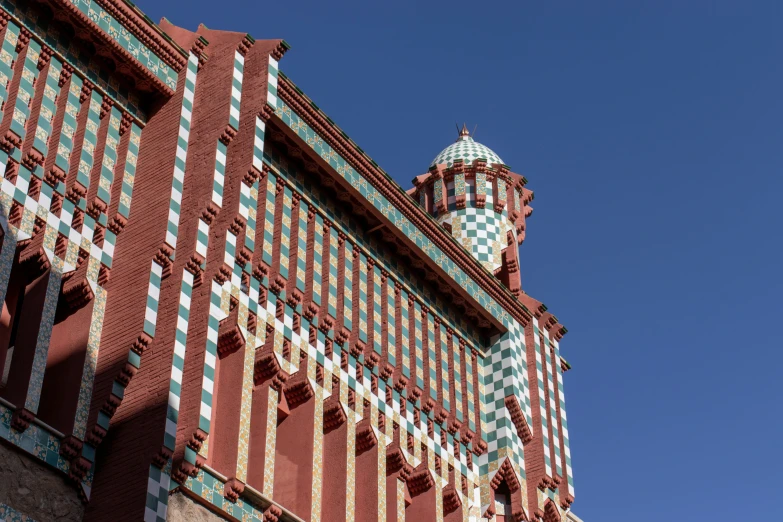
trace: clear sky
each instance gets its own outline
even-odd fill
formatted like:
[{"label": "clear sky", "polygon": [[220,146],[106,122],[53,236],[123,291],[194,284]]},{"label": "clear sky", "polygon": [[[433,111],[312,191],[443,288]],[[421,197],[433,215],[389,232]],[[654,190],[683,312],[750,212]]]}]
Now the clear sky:
[{"label": "clear sky", "polygon": [[486,1],[410,2],[136,0],[156,22],[162,16],[193,30],[201,21],[211,28],[248,32],[258,39],[283,37],[292,45],[280,68],[405,188],[456,135],[455,122],[478,125],[476,139],[496,151],[514,171],[525,175],[536,195],[521,258],[524,290],[546,303],[569,329],[561,350],[574,369],[564,376],[576,489],[575,512],[588,522],[779,520],[782,479],[781,337],[774,324],[781,325],[781,197],[783,181],[783,3],[771,1],[501,2]]}]

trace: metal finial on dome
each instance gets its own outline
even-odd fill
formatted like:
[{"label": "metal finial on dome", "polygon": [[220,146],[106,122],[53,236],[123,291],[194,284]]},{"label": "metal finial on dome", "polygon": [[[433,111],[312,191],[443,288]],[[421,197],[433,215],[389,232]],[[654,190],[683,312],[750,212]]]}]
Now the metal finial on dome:
[{"label": "metal finial on dome", "polygon": [[461,139],[465,137],[470,137],[470,133],[467,128],[465,123],[463,123],[463,126],[459,133],[459,139]]}]

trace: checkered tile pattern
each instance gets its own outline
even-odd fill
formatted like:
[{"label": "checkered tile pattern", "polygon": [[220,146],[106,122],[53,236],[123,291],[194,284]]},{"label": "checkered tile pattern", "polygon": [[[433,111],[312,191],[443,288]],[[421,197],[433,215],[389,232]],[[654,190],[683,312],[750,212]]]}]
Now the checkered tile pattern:
[{"label": "checkered tile pattern", "polygon": [[527,407],[529,400],[525,379],[526,372],[524,336],[518,331],[509,331],[499,336],[492,344],[488,358],[483,361],[484,365],[483,370],[485,389],[484,402],[486,425],[482,429],[487,436],[488,452],[480,457],[481,474],[487,474],[496,470],[508,456],[520,476],[525,479],[523,446],[514,426],[505,404],[505,397],[512,395],[518,399],[527,416]]},{"label": "checkered tile pattern", "polygon": [[477,260],[489,270],[494,272],[502,265],[502,251],[506,244],[506,232],[512,229],[512,225],[505,216],[495,212],[489,208],[484,209],[468,207],[463,209],[453,211],[438,219],[442,223],[450,223],[452,227],[452,234]]},{"label": "checkered tile pattern", "polygon": [[144,522],[165,522],[167,515],[167,508],[169,492],[169,488],[171,483],[170,474],[170,470],[163,470],[154,465],[150,465],[147,490],[146,503],[144,517]]},{"label": "checkered tile pattern", "polygon": [[442,164],[450,166],[457,160],[462,160],[468,164],[472,164],[475,159],[485,159],[488,164],[498,163],[503,165],[503,162],[497,154],[489,148],[475,141],[470,136],[460,136],[456,142],[450,145],[438,154],[432,162],[431,166]]}]

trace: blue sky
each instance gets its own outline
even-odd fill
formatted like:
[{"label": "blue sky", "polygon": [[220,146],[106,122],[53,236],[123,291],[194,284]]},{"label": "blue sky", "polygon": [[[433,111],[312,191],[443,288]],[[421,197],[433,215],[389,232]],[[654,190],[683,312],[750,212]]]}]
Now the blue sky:
[{"label": "blue sky", "polygon": [[202,21],[212,28],[250,32],[255,38],[285,38],[292,46],[280,67],[405,188],[455,136],[454,122],[478,125],[476,139],[495,150],[514,171],[525,174],[536,196],[521,259],[524,290],[546,303],[570,330],[561,347],[574,369],[565,375],[576,490],[575,512],[588,522],[683,520],[754,520],[774,516],[781,488],[781,341],[774,324],[780,324],[781,260],[779,200],[783,187],[783,41],[780,37],[783,7],[779,2],[576,2],[294,2],[138,0],[140,8],[157,21],[163,14],[174,23],[193,29]]}]

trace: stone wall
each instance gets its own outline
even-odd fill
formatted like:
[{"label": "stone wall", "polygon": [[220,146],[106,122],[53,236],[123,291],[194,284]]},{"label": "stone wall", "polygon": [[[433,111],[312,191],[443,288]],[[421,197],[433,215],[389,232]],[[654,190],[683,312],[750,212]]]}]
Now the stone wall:
[{"label": "stone wall", "polygon": [[0,442],[0,503],[5,504],[25,515],[40,522],[55,520],[76,522],[82,520],[84,509],[83,505],[74,486],[68,483],[66,478],[62,473],[47,466],[27,455]]},{"label": "stone wall", "polygon": [[180,492],[175,492],[169,499],[167,518],[168,522],[226,522],[226,519],[218,516],[201,505],[195,502]]}]

